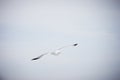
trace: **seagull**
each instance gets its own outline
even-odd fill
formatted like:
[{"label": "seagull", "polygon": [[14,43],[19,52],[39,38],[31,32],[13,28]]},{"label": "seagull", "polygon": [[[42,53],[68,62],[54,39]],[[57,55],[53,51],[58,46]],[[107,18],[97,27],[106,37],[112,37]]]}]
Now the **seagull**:
[{"label": "seagull", "polygon": [[[75,44],[62,47],[53,51],[54,52],[50,52],[51,55],[55,55],[56,56],[60,54],[62,49],[72,46],[77,46],[78,44],[79,43],[75,43]],[[32,60],[37,60],[50,53],[48,52],[43,54],[42,54],[39,56],[32,59],[30,60],[34,61]]]}]

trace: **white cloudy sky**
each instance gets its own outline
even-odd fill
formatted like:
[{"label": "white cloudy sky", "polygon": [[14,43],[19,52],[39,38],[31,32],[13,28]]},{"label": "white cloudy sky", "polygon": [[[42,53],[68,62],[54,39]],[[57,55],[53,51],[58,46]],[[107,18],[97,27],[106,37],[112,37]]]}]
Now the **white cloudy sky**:
[{"label": "white cloudy sky", "polygon": [[[1,44],[0,48],[1,52],[0,57],[0,76],[5,80],[113,80],[118,74],[118,65],[119,67],[118,61],[119,61],[117,56],[119,53],[118,49],[120,45],[118,42],[119,37],[118,35],[119,31],[118,22],[119,13],[118,9],[119,6],[112,0],[108,0],[104,1],[100,0],[5,0],[1,1],[1,6],[0,11],[1,9],[0,18],[0,29],[1,33],[0,38],[1,36],[0,44]],[[53,50],[62,46],[73,44],[74,43],[79,43],[79,46],[75,47],[67,48],[61,55],[57,56],[48,55],[40,60],[33,62],[30,61],[30,59],[39,55],[45,52]]]}]

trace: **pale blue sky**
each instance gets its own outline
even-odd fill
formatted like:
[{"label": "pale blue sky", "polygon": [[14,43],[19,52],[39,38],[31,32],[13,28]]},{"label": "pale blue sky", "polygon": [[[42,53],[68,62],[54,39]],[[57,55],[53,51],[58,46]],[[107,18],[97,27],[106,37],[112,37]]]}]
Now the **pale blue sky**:
[{"label": "pale blue sky", "polygon": [[[0,72],[0,76],[7,80],[114,80],[111,78],[115,78],[119,71],[118,65],[119,59],[118,57],[119,53],[119,48],[120,44],[118,43],[119,39],[119,31],[118,24],[119,26],[118,20],[119,12],[118,8],[115,4],[115,2],[111,0],[107,1],[97,0],[69,0],[71,1],[65,0],[26,0],[6,0],[1,2],[1,13],[0,18],[1,38],[0,45],[1,43]],[[79,46],[75,47],[67,48],[62,54],[58,56],[54,56],[50,55],[44,57],[40,60],[33,62],[29,60],[45,52],[51,51],[60,47],[73,44],[74,43],[79,43]]]}]

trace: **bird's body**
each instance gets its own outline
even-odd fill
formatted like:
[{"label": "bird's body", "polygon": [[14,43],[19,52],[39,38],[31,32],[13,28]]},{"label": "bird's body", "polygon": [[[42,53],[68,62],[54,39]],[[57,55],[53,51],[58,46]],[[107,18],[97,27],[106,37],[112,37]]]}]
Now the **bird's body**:
[{"label": "bird's body", "polygon": [[[76,42],[76,44],[65,46],[58,49],[52,52],[50,52],[50,54],[55,55],[55,56],[60,54],[62,49],[72,46],[77,46],[78,44]],[[37,60],[44,56],[48,54],[49,53],[45,53],[43,54],[42,54],[39,56],[32,59],[33,60]]]},{"label": "bird's body", "polygon": [[58,55],[62,52],[59,50],[56,50],[50,54],[54,55]]}]

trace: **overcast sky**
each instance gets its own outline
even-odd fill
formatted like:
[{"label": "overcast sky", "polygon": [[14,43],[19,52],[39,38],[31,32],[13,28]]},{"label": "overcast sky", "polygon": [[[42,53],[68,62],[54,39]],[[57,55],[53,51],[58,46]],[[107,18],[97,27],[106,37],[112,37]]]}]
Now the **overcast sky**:
[{"label": "overcast sky", "polygon": [[[1,0],[0,3],[0,51],[1,49],[0,56],[0,77],[4,80],[118,80],[119,72],[119,56],[118,58],[120,45],[119,40],[119,2],[116,0],[77,0]],[[75,42],[80,44],[76,47],[70,47],[66,49],[58,56],[48,55],[44,57],[37,61],[31,61],[32,58],[37,56],[45,52],[51,51],[63,46],[74,44]]]}]

